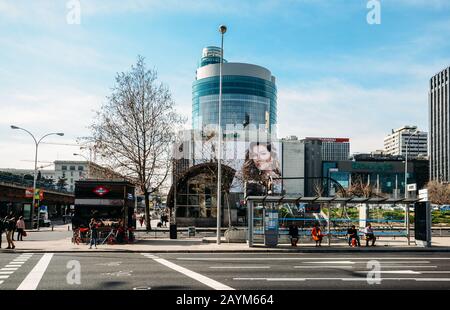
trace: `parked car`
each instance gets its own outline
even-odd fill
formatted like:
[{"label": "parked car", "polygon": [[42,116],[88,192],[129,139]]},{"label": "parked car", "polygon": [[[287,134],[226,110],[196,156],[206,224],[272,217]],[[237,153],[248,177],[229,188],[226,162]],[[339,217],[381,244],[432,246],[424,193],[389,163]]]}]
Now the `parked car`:
[{"label": "parked car", "polygon": [[440,211],[442,212],[446,211],[450,211],[450,205],[444,205],[440,207]]},{"label": "parked car", "polygon": [[[41,218],[39,222],[39,227],[50,227],[52,223],[51,220]],[[34,229],[36,229],[37,228],[36,217],[34,217]]]}]

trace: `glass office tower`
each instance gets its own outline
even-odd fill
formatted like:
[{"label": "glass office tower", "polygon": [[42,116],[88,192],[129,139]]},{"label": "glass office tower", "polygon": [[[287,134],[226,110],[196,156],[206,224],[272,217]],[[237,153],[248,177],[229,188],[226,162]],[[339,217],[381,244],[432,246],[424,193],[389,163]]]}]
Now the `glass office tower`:
[{"label": "glass office tower", "polygon": [[[223,69],[222,110],[221,128],[226,129],[228,125],[234,126],[239,125],[254,125],[267,128],[269,132],[277,120],[277,92],[274,78],[269,70],[260,66],[242,63],[231,63],[224,60]],[[218,125],[218,115],[220,56],[221,49],[217,47],[205,47],[196,74],[196,79],[193,84],[192,125],[194,129],[200,129],[207,125]]]}]

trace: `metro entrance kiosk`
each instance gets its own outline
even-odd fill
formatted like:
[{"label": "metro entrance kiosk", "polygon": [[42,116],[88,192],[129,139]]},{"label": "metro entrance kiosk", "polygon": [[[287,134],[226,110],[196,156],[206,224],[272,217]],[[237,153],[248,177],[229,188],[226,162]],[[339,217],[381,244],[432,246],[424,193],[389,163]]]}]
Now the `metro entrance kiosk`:
[{"label": "metro entrance kiosk", "polygon": [[[416,246],[431,247],[431,208],[429,202],[419,202],[419,199],[369,198],[354,197],[350,198],[342,197],[298,197],[276,196],[247,196],[248,225],[247,240],[249,247],[254,247],[255,235],[255,220],[259,221],[262,231],[265,246],[270,247],[276,247],[279,242],[279,222],[278,213],[280,206],[284,203],[298,204],[301,203],[316,203],[326,204],[330,210],[332,204],[345,204],[350,203],[355,204],[378,205],[389,205],[402,204],[408,206],[404,209],[409,210],[409,205],[413,205],[415,211],[414,234]],[[406,225],[406,235],[409,246],[410,242],[409,222],[404,224]],[[330,224],[327,220],[327,235],[332,236],[330,229]],[[255,216],[255,212],[259,212],[262,218]],[[409,221],[409,216],[405,216],[405,220]],[[328,245],[330,245],[330,238],[328,238]]]}]

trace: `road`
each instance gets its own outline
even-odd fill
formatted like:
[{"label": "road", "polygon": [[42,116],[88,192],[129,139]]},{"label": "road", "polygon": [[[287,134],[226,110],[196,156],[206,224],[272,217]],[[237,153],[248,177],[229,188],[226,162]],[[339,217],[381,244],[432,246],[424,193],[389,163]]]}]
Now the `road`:
[{"label": "road", "polygon": [[[450,289],[450,254],[438,253],[377,253],[327,254],[275,253],[265,254],[221,253],[199,254],[171,253],[157,254],[135,253],[96,253],[94,249],[92,253],[0,253],[0,290],[32,289],[43,290],[55,289],[60,290],[68,289],[89,290],[112,289],[128,290],[139,289],[164,290],[209,290],[232,289],[238,290],[271,289],[289,290],[306,289]],[[380,272],[371,271],[377,264],[368,267],[368,262],[375,260],[381,264]],[[377,274],[381,279],[380,284],[369,284],[367,275],[369,271],[369,282],[377,282]]]}]

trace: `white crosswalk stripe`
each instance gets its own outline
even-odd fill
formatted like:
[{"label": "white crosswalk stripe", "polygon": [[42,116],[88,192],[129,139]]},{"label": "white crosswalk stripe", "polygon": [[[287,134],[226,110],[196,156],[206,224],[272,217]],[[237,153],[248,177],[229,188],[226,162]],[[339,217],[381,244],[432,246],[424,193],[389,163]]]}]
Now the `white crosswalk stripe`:
[{"label": "white crosswalk stripe", "polygon": [[216,290],[234,290],[234,289],[226,285],[212,279],[183,267],[175,264],[167,260],[158,257],[153,255],[142,253],[142,255],[146,257],[151,258],[155,261],[165,266],[181,273],[208,286]]},{"label": "white crosswalk stripe", "polygon": [[36,265],[27,276],[19,286],[16,290],[36,290],[36,289],[44,274],[54,254],[52,253],[45,253]]},{"label": "white crosswalk stripe", "polygon": [[[33,255],[33,253],[25,253],[20,255],[14,259],[4,267],[0,269],[0,279],[7,279],[16,271],[26,263]],[[0,280],[0,284],[4,284],[4,280]]]}]

